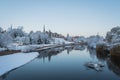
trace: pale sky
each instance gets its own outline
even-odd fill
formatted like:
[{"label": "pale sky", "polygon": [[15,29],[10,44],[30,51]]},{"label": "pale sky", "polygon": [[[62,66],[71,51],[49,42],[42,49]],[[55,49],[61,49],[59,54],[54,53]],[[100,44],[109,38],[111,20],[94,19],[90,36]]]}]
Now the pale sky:
[{"label": "pale sky", "polygon": [[105,35],[107,31],[116,26],[120,26],[120,0],[0,0],[0,27],[2,27],[6,29],[12,24],[13,24],[13,27],[22,26],[23,26],[25,31],[28,32],[32,30],[35,31],[39,30],[42,31],[43,25],[46,25],[46,29],[48,30],[50,29],[51,31],[60,33],[64,35],[65,35],[68,33],[71,35],[79,35],[87,36],[94,35],[98,33],[101,35]]}]

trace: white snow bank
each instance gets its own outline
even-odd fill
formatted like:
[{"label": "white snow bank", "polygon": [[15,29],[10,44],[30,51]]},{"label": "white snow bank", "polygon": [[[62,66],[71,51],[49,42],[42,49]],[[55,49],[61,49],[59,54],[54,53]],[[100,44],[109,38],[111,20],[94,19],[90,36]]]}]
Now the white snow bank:
[{"label": "white snow bank", "polygon": [[0,48],[0,52],[3,51],[7,50],[7,48]]},{"label": "white snow bank", "polygon": [[11,70],[21,66],[27,63],[32,60],[38,56],[38,53],[36,52],[32,52],[30,53],[18,53],[4,56],[0,56],[0,76],[6,73]]},{"label": "white snow bank", "polygon": [[70,44],[74,42],[71,42],[64,40],[66,39],[61,38],[53,38],[53,39],[54,42],[52,43],[57,44]]},{"label": "white snow bank", "polygon": [[31,51],[41,47],[54,45],[52,44],[46,44],[34,45],[24,45],[20,46],[18,45],[10,44],[7,46],[9,50],[21,50],[23,52]]},{"label": "white snow bank", "polygon": [[51,44],[42,44],[36,45],[38,44],[34,45],[19,45],[16,43],[14,43],[7,45],[7,48],[10,50],[19,50],[23,52],[27,52],[32,51],[38,48],[44,47],[48,46],[46,47],[50,46],[48,47],[53,46],[59,44],[70,44],[74,42],[71,42],[67,41],[62,38],[53,38],[53,41],[51,41]]}]

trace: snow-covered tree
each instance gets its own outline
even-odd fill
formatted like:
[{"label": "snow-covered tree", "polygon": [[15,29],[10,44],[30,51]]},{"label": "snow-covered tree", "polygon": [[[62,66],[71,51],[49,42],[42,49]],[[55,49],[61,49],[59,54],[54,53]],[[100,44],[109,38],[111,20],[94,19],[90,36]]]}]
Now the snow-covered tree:
[{"label": "snow-covered tree", "polygon": [[26,45],[30,44],[30,38],[27,36],[23,36],[25,37],[17,37],[13,40],[20,45]]},{"label": "snow-covered tree", "polygon": [[30,37],[30,43],[33,44],[37,44],[39,39],[39,34],[37,34],[42,32],[38,32],[34,33],[32,30],[29,35]]},{"label": "snow-covered tree", "polygon": [[49,39],[50,39],[48,35],[45,33],[41,33],[40,36],[42,43],[47,44],[49,43]]},{"label": "snow-covered tree", "polygon": [[20,28],[9,29],[7,32],[13,39],[17,37],[22,37],[26,35],[25,32],[24,32],[22,27],[18,27]]},{"label": "snow-covered tree", "polygon": [[49,43],[49,36],[45,33],[43,33],[39,31],[35,32],[31,32],[30,35],[29,33],[30,39],[31,44],[45,44]]},{"label": "snow-covered tree", "polygon": [[119,43],[120,41],[120,27],[118,26],[113,28],[112,27],[111,31],[107,32],[106,38],[107,42],[112,43]]},{"label": "snow-covered tree", "polygon": [[87,41],[87,40],[84,36],[80,36],[76,38],[74,38],[74,42],[81,42],[86,43]]},{"label": "snow-covered tree", "polygon": [[96,48],[96,46],[98,43],[102,43],[104,39],[104,38],[98,35],[94,36],[91,36],[87,38],[87,42],[88,46],[92,48]]},{"label": "snow-covered tree", "polygon": [[5,47],[9,44],[13,42],[13,40],[11,36],[9,34],[5,33],[0,33],[0,47]]},{"label": "snow-covered tree", "polygon": [[0,26],[0,33],[4,32],[3,31],[3,30]]}]

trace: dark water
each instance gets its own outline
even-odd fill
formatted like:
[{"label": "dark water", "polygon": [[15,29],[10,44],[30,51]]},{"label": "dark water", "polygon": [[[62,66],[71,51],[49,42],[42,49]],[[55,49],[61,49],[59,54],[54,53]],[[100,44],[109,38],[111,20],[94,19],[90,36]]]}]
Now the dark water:
[{"label": "dark water", "polygon": [[[75,47],[59,48],[58,48],[46,51],[40,52],[40,53],[39,57],[38,57],[29,63],[25,65],[6,74],[1,77],[0,80],[120,80],[120,58],[112,57],[110,58],[106,57],[106,55],[96,53],[96,51],[92,49],[88,49],[83,46],[84,47],[78,46],[73,46]],[[90,61],[95,62],[102,62],[105,66],[104,68],[103,66],[103,71],[97,72],[97,71],[93,69],[89,69],[85,67],[85,63],[90,62]]]}]

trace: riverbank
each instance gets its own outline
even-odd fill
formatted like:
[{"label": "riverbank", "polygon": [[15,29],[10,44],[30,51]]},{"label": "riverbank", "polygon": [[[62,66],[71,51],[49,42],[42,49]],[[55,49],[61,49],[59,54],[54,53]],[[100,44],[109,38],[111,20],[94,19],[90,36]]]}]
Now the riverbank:
[{"label": "riverbank", "polygon": [[45,45],[47,44],[41,45],[31,45],[27,46],[29,45],[23,46],[19,46],[15,48],[12,48],[15,50],[8,51],[10,50],[6,51],[2,51],[5,53],[0,52],[3,53],[1,55],[3,56],[0,56],[0,70],[1,68],[0,72],[0,76],[1,76],[6,73],[10,71],[23,65],[24,65],[32,60],[38,56],[40,54],[37,52],[32,52],[35,51],[47,50],[53,48],[54,48],[71,45],[75,45],[72,43],[70,44],[49,44]]},{"label": "riverbank", "polygon": [[66,44],[47,44],[33,45],[29,45],[15,46],[10,46],[7,50],[7,48],[1,51],[0,52],[0,56],[2,56],[16,53],[21,52],[25,52],[25,53],[29,52],[33,51],[31,52],[36,51],[46,50],[49,49],[59,47],[73,45],[75,45],[75,43],[70,43]]},{"label": "riverbank", "polygon": [[3,56],[0,56],[0,76],[1,76],[6,73],[14,69],[24,65],[29,62],[35,58],[39,55],[38,52],[33,52],[29,53],[20,53]]},{"label": "riverbank", "polygon": [[[96,79],[100,80],[104,80],[105,76],[107,80],[119,80],[120,77],[118,75],[117,77],[117,72],[119,72],[119,67],[116,66],[118,65],[114,65],[114,62],[116,62],[118,62],[115,64],[119,64],[119,57],[116,61],[116,58],[111,58],[115,61],[113,62],[111,60],[110,62],[106,56],[106,58],[102,57],[99,57],[96,52],[95,49],[89,49],[85,46],[75,45],[76,46],[63,47],[52,49],[47,50],[43,51],[40,51],[40,55],[36,58],[23,66],[13,70],[9,72],[2,76],[1,77],[2,80],[33,80],[31,79],[40,80],[59,80],[64,80],[68,79],[69,80],[73,79],[82,80],[90,80],[88,79],[96,80]],[[104,64],[103,70],[99,72],[96,72],[96,70],[89,68],[88,68],[84,65],[89,62],[93,62],[94,63],[99,62],[103,64]],[[106,77],[106,76],[110,76],[111,77]],[[84,49],[81,47],[85,47]],[[102,56],[101,54],[100,56]],[[104,75],[105,74],[107,75]]]}]

